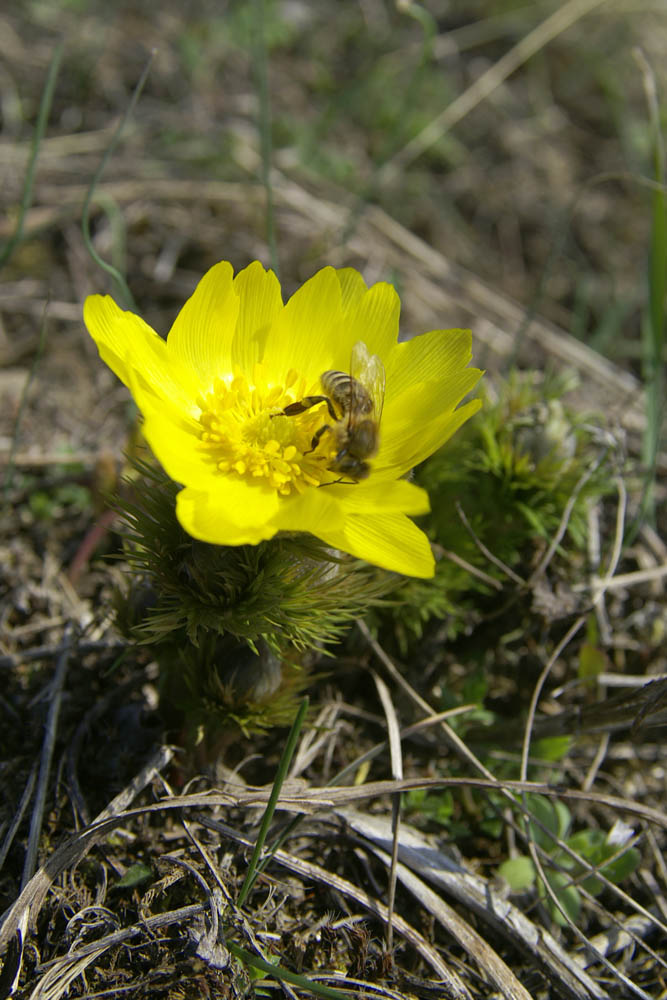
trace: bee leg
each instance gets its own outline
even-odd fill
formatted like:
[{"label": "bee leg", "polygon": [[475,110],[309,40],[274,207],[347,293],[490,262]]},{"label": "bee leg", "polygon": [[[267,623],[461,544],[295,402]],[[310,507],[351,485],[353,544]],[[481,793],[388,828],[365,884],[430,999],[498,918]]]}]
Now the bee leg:
[{"label": "bee leg", "polygon": [[322,436],[326,431],[331,429],[329,425],[322,425],[316,432],[313,437],[311,441],[311,448],[303,454],[309,454],[313,452],[317,447]]},{"label": "bee leg", "polygon": [[290,416],[297,415],[320,403],[326,403],[329,414],[334,421],[338,419],[332,403],[328,396],[320,396],[308,396],[287,406],[279,413],[270,415],[273,417],[281,415]]}]

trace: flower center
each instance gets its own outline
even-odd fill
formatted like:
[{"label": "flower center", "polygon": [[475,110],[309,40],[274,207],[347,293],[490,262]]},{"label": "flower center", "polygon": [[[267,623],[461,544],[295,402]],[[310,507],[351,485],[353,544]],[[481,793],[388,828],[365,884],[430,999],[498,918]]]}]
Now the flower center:
[{"label": "flower center", "polygon": [[335,454],[332,436],[324,433],[312,451],[312,442],[317,430],[331,421],[325,404],[319,404],[295,416],[285,416],[281,412],[285,407],[306,396],[306,380],[292,369],[288,372],[284,385],[270,384],[259,363],[254,370],[254,385],[250,386],[245,375],[237,375],[231,379],[216,378],[211,390],[199,399],[201,432],[200,438],[203,451],[221,474],[236,476],[255,483],[265,482],[285,496],[332,480],[328,468]]}]

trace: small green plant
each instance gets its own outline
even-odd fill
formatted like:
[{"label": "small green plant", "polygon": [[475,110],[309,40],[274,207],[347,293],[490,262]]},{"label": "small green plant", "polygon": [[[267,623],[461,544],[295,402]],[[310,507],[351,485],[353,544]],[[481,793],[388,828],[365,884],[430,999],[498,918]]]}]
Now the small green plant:
[{"label": "small green plant", "polygon": [[[506,861],[498,867],[498,872],[516,893],[536,888],[539,897],[547,906],[554,922],[562,926],[579,918],[582,902],[581,890],[597,897],[602,891],[605,883],[589,870],[593,868],[613,884],[618,884],[634,872],[640,861],[639,851],[633,847],[625,848],[617,842],[614,830],[607,833],[600,829],[590,827],[571,834],[572,816],[564,803],[537,795],[528,795],[526,803],[532,817],[527,824],[527,834],[543,852],[542,864],[546,879],[558,902],[551,897],[530,856],[520,855]],[[567,847],[569,851],[560,846],[559,841]]]},{"label": "small green plant", "polygon": [[184,726],[191,743],[205,732],[214,733],[221,727],[236,723],[245,734],[291,723],[299,697],[311,678],[310,669],[329,643],[338,640],[350,623],[387,590],[388,578],[349,556],[336,556],[314,536],[286,534],[254,545],[226,546],[204,543],[189,536],[177,520],[175,509],[176,486],[158,466],[137,458],[132,460],[135,476],[127,485],[131,493],[118,502],[124,524],[125,557],[134,571],[117,595],[117,618],[120,629],[133,639],[152,648],[161,667],[161,698],[175,726]]},{"label": "small green plant", "polygon": [[404,807],[407,815],[413,815],[419,823],[426,819],[448,828],[451,824],[454,807],[454,797],[451,791],[447,789],[436,793],[430,793],[424,789],[414,789],[406,794],[404,801]]},{"label": "small green plant", "polygon": [[77,513],[89,511],[92,505],[91,491],[88,487],[75,483],[64,483],[59,485],[53,490],[37,489],[30,493],[28,500],[30,510],[37,519],[44,521],[54,521],[64,516],[66,512],[71,513]]},{"label": "small green plant", "polygon": [[500,593],[510,581],[512,588],[529,576],[558,529],[567,505],[574,500],[558,555],[557,570],[568,580],[577,575],[586,558],[586,522],[588,507],[610,491],[610,442],[600,434],[593,418],[571,410],[563,398],[574,386],[573,378],[514,372],[445,450],[437,452],[416,470],[415,481],[429,492],[432,510],[421,522],[434,545],[437,559],[435,577],[427,581],[409,580],[401,584],[392,618],[397,640],[403,654],[413,638],[420,638],[428,621],[438,620],[449,640],[478,622],[490,598],[496,608]]}]

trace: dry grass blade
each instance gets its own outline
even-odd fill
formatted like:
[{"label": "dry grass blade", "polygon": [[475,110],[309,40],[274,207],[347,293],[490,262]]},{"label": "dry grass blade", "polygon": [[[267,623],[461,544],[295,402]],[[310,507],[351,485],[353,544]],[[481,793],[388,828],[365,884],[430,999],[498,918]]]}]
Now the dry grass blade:
[{"label": "dry grass blade", "polygon": [[36,862],[52,759],[55,743],[59,716],[71,645],[71,629],[67,628],[63,650],[58,660],[53,685],[53,691],[45,730],[35,802],[31,819],[28,847],[24,863],[21,885],[22,890],[34,874]]},{"label": "dry grass blade", "polygon": [[564,711],[555,716],[538,720],[533,729],[534,738],[540,738],[574,733],[583,734],[601,732],[611,733],[630,728],[635,736],[651,727],[663,726],[667,721],[667,677],[642,684],[641,688],[629,694],[625,690],[595,703]]},{"label": "dry grass blade", "polygon": [[[590,944],[593,951],[608,957],[626,949],[635,949],[638,942],[654,933],[655,925],[653,919],[638,915],[630,917],[621,924],[591,938]],[[587,963],[591,963],[595,960],[592,955],[584,952]],[[654,912],[658,914],[657,906]]]},{"label": "dry grass blade", "polygon": [[173,756],[173,750],[168,747],[161,747],[136,777],[96,818],[92,825],[73,837],[51,855],[30,880],[10,908],[3,914],[0,926],[0,953],[7,946],[23,922],[27,920],[27,925],[33,924],[53,882],[63,871],[78,864],[96,843],[100,841],[110,830],[121,824],[124,815],[123,811],[169,762]]},{"label": "dry grass blade", "polygon": [[37,765],[35,764],[31,770],[13,819],[5,834],[3,842],[0,848],[0,871],[2,868],[10,849],[32,796],[37,775]]},{"label": "dry grass blade", "polygon": [[104,943],[96,948],[91,948],[86,956],[76,958],[66,957],[46,972],[30,995],[30,1000],[56,1000],[66,994],[77,979],[84,974],[87,968],[95,963],[104,953],[109,945]]},{"label": "dry grass blade", "polygon": [[469,534],[480,551],[490,563],[498,567],[507,577],[515,582],[520,587],[526,586],[526,582],[522,577],[517,574],[507,565],[497,558],[481,541],[476,535],[469,522],[467,516],[460,503],[457,500],[456,505],[457,513],[466,530]]},{"label": "dry grass blade", "polygon": [[443,133],[450,129],[484,100],[527,60],[583,16],[605,0],[568,0],[494,64],[435,119],[426,126],[398,153],[389,161],[384,169],[389,176],[395,176],[396,172],[410,164],[440,138]]},{"label": "dry grass blade", "polygon": [[[400,863],[395,866],[398,878],[419,902],[446,930],[466,952],[470,959],[476,962],[482,972],[506,1000],[532,1000],[530,993],[525,989],[508,966],[485,940],[450,906],[410,870],[406,865]],[[374,854],[387,865],[394,865],[394,859],[378,848],[373,847]]]},{"label": "dry grass blade", "polygon": [[201,915],[207,908],[201,904],[195,904],[147,918],[139,923],[104,936],[98,940],[49,963],[44,975],[30,996],[30,1000],[55,1000],[66,992],[74,980],[104,953],[118,945],[151,935],[157,930],[173,924],[187,924]]},{"label": "dry grass blade", "polygon": [[[307,880],[331,887],[368,910],[386,923],[390,915],[387,906],[344,878],[327,871],[318,865],[295,856],[281,848],[272,853],[272,859]],[[463,1000],[469,996],[468,991],[458,976],[444,964],[437,950],[429,944],[419,932],[400,916],[395,914],[393,918],[395,930],[411,944],[445,982],[453,997]],[[197,818],[202,825],[221,834],[238,843],[248,846],[253,842],[228,825],[201,815]]]},{"label": "dry grass blade", "polygon": [[[573,1000],[603,997],[607,995],[579,966],[550,934],[534,924],[510,902],[502,897],[482,878],[464,871],[451,859],[428,843],[418,831],[403,824],[398,858],[406,868],[445,890],[460,903],[477,915],[522,951],[528,950],[547,973],[551,982],[558,983],[562,992]],[[386,820],[379,816],[368,816],[345,809],[340,813],[353,829],[385,851],[390,843],[390,829]]]},{"label": "dry grass blade", "polygon": [[[378,675],[372,670],[373,679],[381,701],[387,722],[391,764],[392,768],[392,777],[396,780],[401,780],[403,776],[403,765],[399,723],[389,689]],[[397,856],[400,830],[400,795],[394,795],[392,799],[392,823],[393,835],[392,862],[390,866],[390,876],[388,896],[388,907],[389,915],[387,923],[387,935],[386,942],[387,950],[391,952],[393,940],[392,924],[395,900]]]},{"label": "dry grass blade", "polygon": [[663,564],[646,570],[640,570],[623,574],[618,574],[612,577],[596,578],[592,581],[592,585],[594,592],[599,589],[610,590],[631,586],[650,581],[657,581],[667,576],[667,564]]}]

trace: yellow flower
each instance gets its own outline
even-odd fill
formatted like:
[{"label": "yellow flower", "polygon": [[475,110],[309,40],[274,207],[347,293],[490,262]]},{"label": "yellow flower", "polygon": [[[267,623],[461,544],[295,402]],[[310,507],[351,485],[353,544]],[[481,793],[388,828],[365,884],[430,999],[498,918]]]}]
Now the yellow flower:
[{"label": "yellow flower", "polygon": [[[403,477],[436,449],[481,405],[476,399],[456,409],[482,373],[469,367],[471,338],[467,330],[437,330],[398,344],[400,300],[392,285],[380,282],[368,289],[358,271],[326,267],[305,283],[284,306],[277,277],[256,261],[234,277],[231,264],[222,261],[206,273],[177,317],[165,342],[137,315],[121,310],[109,296],[90,295],[84,305],[84,319],[102,358],[131,391],[144,419],[143,430],[149,445],[169,476],[183,487],[177,497],[177,516],[184,529],[197,539],[220,545],[256,544],[280,531],[309,531],[329,545],[390,570],[421,577],[433,576],[434,562],[426,535],[406,515],[424,514],[429,509],[427,493]],[[369,458],[370,474],[357,482],[331,469],[341,445],[338,434],[346,425],[334,422],[325,401],[287,416],[282,410],[309,395],[324,395],[320,377],[328,370],[349,373],[353,346],[359,342],[380,359],[387,374],[377,453]],[[319,435],[314,449],[312,439],[325,424],[330,428]]]}]

